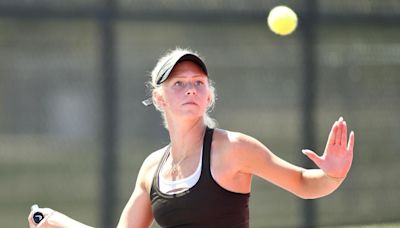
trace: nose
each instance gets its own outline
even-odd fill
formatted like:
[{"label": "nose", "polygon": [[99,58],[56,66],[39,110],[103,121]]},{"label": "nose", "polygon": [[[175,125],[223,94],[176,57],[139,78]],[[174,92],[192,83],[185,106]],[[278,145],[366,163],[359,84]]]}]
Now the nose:
[{"label": "nose", "polygon": [[194,95],[196,94],[196,90],[194,85],[192,84],[194,83],[188,83],[188,87],[186,93],[188,95]]}]

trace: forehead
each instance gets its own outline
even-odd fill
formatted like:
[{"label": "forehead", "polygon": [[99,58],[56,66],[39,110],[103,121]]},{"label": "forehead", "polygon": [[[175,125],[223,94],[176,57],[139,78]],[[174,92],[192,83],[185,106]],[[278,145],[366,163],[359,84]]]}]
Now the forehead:
[{"label": "forehead", "polygon": [[176,64],[170,74],[171,79],[172,78],[175,77],[207,77],[206,73],[205,73],[199,65],[191,61],[187,60],[188,61],[183,61]]}]

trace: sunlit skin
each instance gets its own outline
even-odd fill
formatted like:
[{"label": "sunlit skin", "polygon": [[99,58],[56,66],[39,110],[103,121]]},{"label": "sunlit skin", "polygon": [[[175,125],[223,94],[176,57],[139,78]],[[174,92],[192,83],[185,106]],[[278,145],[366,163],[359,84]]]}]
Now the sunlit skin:
[{"label": "sunlit skin", "polygon": [[[354,132],[350,133],[349,139],[347,139],[347,123],[340,117],[333,125],[329,135],[327,145],[322,156],[318,155],[310,150],[303,150],[304,154],[316,163],[319,169],[305,169],[283,160],[270,151],[266,146],[254,138],[245,134],[219,129],[215,129],[211,152],[211,171],[214,179],[220,186],[232,192],[247,193],[251,191],[252,176],[256,175],[300,197],[305,199],[322,197],[331,193],[342,183],[350,168],[353,156]],[[165,93],[156,95],[157,101],[167,114],[168,128],[171,141],[171,160],[163,170],[168,170],[168,164],[178,160],[186,154],[187,160],[180,165],[182,178],[192,174],[198,162],[198,150],[201,143],[200,139],[205,127],[197,114],[205,111],[206,104],[205,93],[198,97],[204,102],[202,108],[193,107],[187,108],[182,106],[187,100],[190,94],[185,90],[176,93],[171,87],[179,76],[173,75],[169,83],[164,87]],[[128,202],[120,218],[119,228],[125,228],[148,227],[153,220],[149,195],[153,175],[165,148],[162,148],[149,156],[143,164],[134,193]],[[196,88],[193,86],[196,64],[188,64],[184,66],[177,64],[181,76],[186,75],[186,79],[177,79],[192,82],[187,88]],[[161,173],[167,179],[176,179],[167,172]],[[181,117],[187,117],[183,122]]]},{"label": "sunlit skin", "polygon": [[182,118],[197,119],[201,119],[205,111],[206,111],[210,101],[210,97],[208,83],[208,77],[198,65],[190,61],[183,61],[175,66],[171,72],[169,77],[166,81],[162,83],[162,91],[155,91],[154,94],[158,103],[166,113],[167,118],[177,118],[182,122]]},{"label": "sunlit skin", "polygon": [[338,121],[335,122],[331,129],[325,149],[325,150],[322,156],[318,156],[315,152],[306,149],[302,152],[317,165],[321,169],[328,175],[332,177],[341,178],[345,178],[351,167],[353,157],[354,137],[354,131],[351,132],[348,140],[347,128],[347,124],[341,116]]},{"label": "sunlit skin", "polygon": [[[238,193],[251,193],[252,176],[257,176],[286,190],[301,198],[307,199],[323,197],[331,193],[338,188],[348,174],[352,163],[355,138],[353,131],[348,135],[346,122],[341,116],[332,126],[328,138],[325,149],[321,156],[310,150],[302,150],[303,154],[313,161],[319,169],[306,169],[288,162],[280,158],[268,149],[263,143],[252,137],[242,133],[215,128],[211,149],[211,162],[210,169],[214,180],[224,189]],[[211,99],[210,89],[208,85],[208,78],[199,66],[189,61],[183,61],[175,66],[168,79],[162,85],[162,89],[153,91],[153,96],[157,106],[165,112],[170,140],[170,155],[162,169],[160,175],[169,180],[175,180],[191,175],[199,163],[203,136],[206,127],[203,120]],[[146,228],[151,226],[153,219],[150,191],[153,178],[159,163],[167,147],[164,147],[150,154],[143,163],[138,174],[134,190],[122,213],[117,228]],[[86,227],[85,225],[79,226],[76,221],[64,216],[56,216],[51,220],[55,225],[45,225],[37,227],[69,227],[62,224],[74,224],[74,227]],[[173,164],[178,164],[178,174],[172,175],[169,171]],[[52,210],[43,211],[46,217],[51,214]],[[31,228],[35,227],[32,223],[32,213],[29,218]]]}]

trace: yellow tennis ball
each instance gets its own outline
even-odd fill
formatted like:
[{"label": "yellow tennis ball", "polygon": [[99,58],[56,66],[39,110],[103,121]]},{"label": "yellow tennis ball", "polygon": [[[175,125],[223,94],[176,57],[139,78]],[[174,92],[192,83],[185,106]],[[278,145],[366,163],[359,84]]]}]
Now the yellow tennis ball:
[{"label": "yellow tennis ball", "polygon": [[297,26],[297,16],[295,12],[293,10],[286,6],[282,5],[274,7],[269,13],[268,18],[268,25],[271,30],[275,33],[283,36],[291,34],[296,28]]}]

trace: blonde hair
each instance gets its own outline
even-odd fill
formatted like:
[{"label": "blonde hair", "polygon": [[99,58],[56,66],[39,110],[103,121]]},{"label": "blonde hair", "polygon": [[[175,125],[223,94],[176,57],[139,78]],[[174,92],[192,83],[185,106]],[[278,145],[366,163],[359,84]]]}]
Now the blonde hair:
[{"label": "blonde hair", "polygon": [[[164,63],[174,55],[183,52],[196,53],[189,49],[183,49],[178,47],[169,51],[160,58],[150,74],[150,80],[146,83],[146,87],[148,88],[151,95],[152,100],[153,104],[158,111],[160,111],[163,122],[164,127],[168,130],[168,125],[164,111],[159,107],[157,103],[153,94],[154,91],[161,91],[161,84],[157,84],[157,75]],[[206,112],[203,116],[203,120],[204,124],[210,128],[214,128],[218,126],[216,120],[210,117],[209,113],[211,113],[214,108],[216,99],[216,91],[214,86],[214,82],[208,78],[208,83],[210,94],[211,99]]]}]

